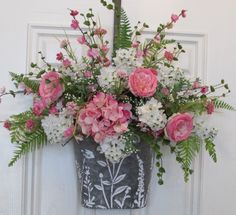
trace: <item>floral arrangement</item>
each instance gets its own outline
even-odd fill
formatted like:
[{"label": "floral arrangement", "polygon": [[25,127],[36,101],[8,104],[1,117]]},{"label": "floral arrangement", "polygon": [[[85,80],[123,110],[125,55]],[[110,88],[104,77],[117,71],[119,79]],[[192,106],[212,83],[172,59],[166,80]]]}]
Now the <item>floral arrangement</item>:
[{"label": "floral arrangement", "polygon": [[[186,182],[192,172],[191,163],[203,145],[215,162],[217,161],[214,142],[217,132],[215,128],[204,127],[204,121],[198,120],[200,116],[214,113],[216,109],[222,109],[234,110],[233,107],[221,100],[230,92],[228,86],[223,80],[218,84],[210,86],[204,85],[199,78],[192,80],[180,69],[175,66],[179,56],[185,52],[182,45],[173,40],[166,39],[166,30],[171,29],[179,19],[186,17],[186,10],[182,10],[180,14],[173,14],[167,24],[161,24],[157,29],[156,35],[149,41],[140,42],[141,35],[149,26],[145,23],[139,23],[132,28],[124,10],[119,13],[120,27],[115,43],[112,58],[108,41],[106,40],[107,30],[95,21],[95,16],[91,8],[87,14],[82,14],[75,10],[69,10],[72,18],[71,27],[78,32],[78,45],[82,45],[87,51],[87,56],[77,56],[67,37],[60,42],[61,51],[55,56],[59,64],[56,68],[47,62],[43,54],[39,51],[43,66],[34,63],[30,64],[32,69],[28,74],[20,74],[10,73],[12,79],[19,90],[7,92],[5,88],[1,88],[1,96],[9,95],[16,96],[19,92],[28,95],[33,95],[33,105],[28,111],[12,116],[4,122],[4,127],[9,129],[12,143],[16,146],[15,154],[8,166],[12,166],[22,155],[48,144],[60,144],[64,145],[72,139],[82,141],[86,138],[91,138],[97,143],[98,149],[111,162],[117,162],[121,159],[137,151],[136,144],[141,140],[152,148],[156,156],[156,165],[158,169],[158,183],[163,185],[163,175],[165,171],[162,160],[162,145],[167,146],[176,157],[184,172],[184,177]],[[79,17],[80,15],[87,30],[81,28]],[[103,1],[103,5],[113,10],[113,5],[108,5]]]}]

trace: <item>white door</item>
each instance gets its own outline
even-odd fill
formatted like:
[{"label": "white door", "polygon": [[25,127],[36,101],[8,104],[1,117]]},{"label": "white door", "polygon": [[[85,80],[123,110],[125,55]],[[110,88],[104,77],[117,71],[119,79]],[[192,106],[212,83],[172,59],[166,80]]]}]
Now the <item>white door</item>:
[{"label": "white door", "polygon": [[[12,168],[6,167],[13,153],[14,147],[10,144],[8,132],[0,127],[0,215],[109,215],[159,215],[236,215],[235,203],[236,183],[236,146],[234,140],[236,113],[226,113],[220,113],[210,122],[220,129],[219,135],[217,139],[217,145],[219,161],[216,166],[203,152],[195,162],[195,173],[188,184],[184,184],[181,170],[172,157],[166,151],[165,164],[167,172],[164,186],[158,186],[154,171],[153,175],[149,201],[147,208],[141,210],[127,211],[107,211],[99,210],[95,211],[82,208],[80,204],[80,197],[77,186],[72,146],[68,145],[63,148],[59,146],[49,146],[35,153],[20,161]],[[230,85],[233,92],[227,101],[236,106],[235,94],[236,90],[235,56],[236,42],[235,38],[236,30],[235,20],[236,0],[215,1],[209,0],[187,0],[123,0],[123,6],[126,10],[133,25],[139,20],[148,22],[154,32],[159,22],[166,22],[171,14],[184,8],[188,10],[188,18],[177,23],[175,29],[167,35],[182,42],[187,52],[186,56],[182,59],[182,67],[193,76],[197,75],[211,83],[219,81],[223,76]],[[50,63],[55,63],[55,53],[59,50],[56,38],[62,38],[64,28],[72,40],[76,36],[75,32],[66,27],[70,23],[67,8],[75,8],[84,13],[91,6],[97,11],[105,28],[112,30],[113,16],[112,12],[107,11],[99,4],[99,0],[72,0],[68,1],[44,0],[36,1],[28,0],[14,1],[10,0],[2,1],[0,7],[0,60],[1,70],[0,86],[12,87],[8,71],[27,72],[27,63],[38,60],[36,52],[42,50]],[[31,102],[30,98],[19,99],[5,99],[0,106],[0,120],[4,120],[11,114],[27,109]],[[145,33],[146,38],[152,37],[152,31]],[[78,48],[79,53],[84,52]]]}]

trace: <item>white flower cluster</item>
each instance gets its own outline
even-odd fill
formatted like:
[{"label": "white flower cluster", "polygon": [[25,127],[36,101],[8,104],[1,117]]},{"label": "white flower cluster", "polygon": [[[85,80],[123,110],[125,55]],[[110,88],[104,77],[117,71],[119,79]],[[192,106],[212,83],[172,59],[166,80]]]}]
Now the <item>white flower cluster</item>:
[{"label": "white flower cluster", "polygon": [[139,121],[143,122],[145,124],[150,127],[153,131],[158,131],[164,128],[167,122],[167,117],[164,112],[165,111],[160,108],[162,108],[162,104],[155,99],[153,98],[150,100],[145,104],[144,105],[137,108],[137,112],[139,117]]},{"label": "white flower cluster", "polygon": [[42,126],[47,136],[47,139],[49,143],[54,144],[59,144],[64,142],[62,141],[66,141],[66,138],[64,136],[64,132],[73,124],[73,120],[72,116],[69,116],[66,110],[61,111],[58,116],[56,115],[50,114],[42,120]]},{"label": "white flower cluster", "polygon": [[98,83],[103,90],[105,91],[109,90],[113,88],[115,84],[115,81],[117,78],[116,68],[111,66],[109,67],[105,67],[100,70],[100,76],[99,74],[97,78],[98,82]]},{"label": "white flower cluster", "polygon": [[195,124],[194,131],[197,135],[199,137],[204,141],[204,140],[210,138],[208,139],[214,140],[216,137],[218,133],[218,130],[215,128],[209,128],[204,125],[205,124],[204,121],[199,121],[203,119],[195,119]]},{"label": "white flower cluster", "polygon": [[115,163],[121,161],[119,160],[127,156],[128,155],[124,153],[125,149],[125,139],[122,139],[122,136],[112,136],[114,137],[109,137],[105,138],[105,139],[100,145],[99,150],[102,154],[103,152],[105,156],[110,162]]},{"label": "white flower cluster", "polygon": [[115,64],[119,69],[123,69],[127,71],[128,73],[132,72],[133,69],[137,67],[141,67],[143,63],[143,57],[138,57],[136,56],[136,52],[137,52],[135,48],[130,48],[128,49],[120,49],[116,51],[116,56],[113,60]]}]

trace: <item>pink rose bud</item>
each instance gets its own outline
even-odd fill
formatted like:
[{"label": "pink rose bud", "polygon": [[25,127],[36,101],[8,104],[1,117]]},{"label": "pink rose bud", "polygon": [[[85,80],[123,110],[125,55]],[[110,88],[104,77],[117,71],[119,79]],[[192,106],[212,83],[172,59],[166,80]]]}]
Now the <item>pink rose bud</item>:
[{"label": "pink rose bud", "polygon": [[168,51],[165,51],[164,56],[167,60],[171,62],[172,60],[173,62],[174,57],[172,53]]},{"label": "pink rose bud", "polygon": [[62,62],[64,67],[67,68],[71,66],[71,61],[68,59],[64,59],[66,60],[62,60],[64,61]]},{"label": "pink rose bud", "polygon": [[176,23],[178,21],[179,17],[178,15],[174,14],[172,14],[171,18],[172,22]]},{"label": "pink rose bud", "polygon": [[92,72],[90,71],[85,71],[84,73],[84,77],[88,78],[92,77]]},{"label": "pink rose bud", "polygon": [[4,122],[3,127],[9,130],[10,130],[11,126],[10,120],[9,122],[8,120]]},{"label": "pink rose bud", "polygon": [[62,40],[60,44],[60,48],[65,48],[69,45],[69,41],[67,40]]},{"label": "pink rose bud", "polygon": [[132,47],[134,48],[138,48],[139,46],[139,42],[136,41],[132,43]]},{"label": "pink rose bud", "polygon": [[165,87],[166,88],[162,88],[161,91],[161,93],[166,96],[168,96],[170,93],[169,89]]},{"label": "pink rose bud", "polygon": [[71,29],[72,27],[75,31],[78,27],[79,29],[79,22],[76,20],[72,20],[71,25]]},{"label": "pink rose bud", "polygon": [[31,131],[34,129],[36,124],[34,120],[32,119],[28,119],[25,124],[26,129],[27,129]]},{"label": "pink rose bud", "polygon": [[69,138],[73,136],[74,131],[74,127],[69,127],[64,133],[64,137]]},{"label": "pink rose bud", "polygon": [[77,10],[71,10],[70,15],[73,17],[77,16],[79,13]]},{"label": "pink rose bud", "polygon": [[80,43],[82,45],[84,45],[86,43],[86,39],[85,36],[81,35],[79,37],[78,35],[77,42]]},{"label": "pink rose bud", "polygon": [[57,52],[56,59],[59,61],[63,60],[64,57],[62,52],[59,52],[58,54]]},{"label": "pink rose bud", "polygon": [[184,19],[187,15],[186,13],[187,11],[183,9],[181,12],[181,15]]},{"label": "pink rose bud", "polygon": [[196,80],[193,84],[193,88],[196,89],[200,88],[201,86],[199,82],[197,81]]},{"label": "pink rose bud", "polygon": [[207,103],[207,112],[208,114],[212,114],[214,111],[215,110],[215,106],[213,102],[211,101]]},{"label": "pink rose bud", "polygon": [[107,45],[103,45],[102,44],[101,49],[106,55],[108,53],[109,49]]},{"label": "pink rose bud", "polygon": [[206,94],[208,92],[209,88],[208,86],[203,86],[201,89],[201,93],[204,94]]}]

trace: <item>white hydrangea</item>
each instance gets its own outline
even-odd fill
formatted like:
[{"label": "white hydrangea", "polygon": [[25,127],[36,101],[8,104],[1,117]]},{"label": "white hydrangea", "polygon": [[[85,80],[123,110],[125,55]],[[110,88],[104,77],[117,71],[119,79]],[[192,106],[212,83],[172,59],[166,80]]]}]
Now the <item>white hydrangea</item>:
[{"label": "white hydrangea", "polygon": [[98,150],[102,153],[104,153],[105,156],[110,162],[115,163],[120,161],[120,159],[121,159],[127,156],[128,155],[124,152],[125,150],[125,143],[123,138],[122,140],[122,136],[114,136],[110,137],[107,137],[100,145]]},{"label": "white hydrangea", "polygon": [[139,121],[147,125],[154,131],[158,131],[164,128],[167,122],[167,117],[162,109],[162,104],[155,99],[153,97],[152,99],[142,106],[138,107],[137,110]]},{"label": "white hydrangea", "polygon": [[117,78],[116,68],[111,66],[109,67],[105,67],[100,70],[100,76],[99,74],[97,78],[99,86],[104,90],[105,90],[105,91],[113,88],[115,84],[115,81]]},{"label": "white hydrangea", "polygon": [[62,143],[66,141],[66,138],[64,137],[64,133],[73,123],[73,117],[68,115],[67,111],[65,110],[61,111],[58,116],[56,115],[50,114],[42,120],[42,126],[47,136],[47,139],[49,143],[54,144],[58,144]]},{"label": "white hydrangea", "polygon": [[141,67],[143,63],[143,57],[136,57],[136,49],[134,48],[130,48],[128,49],[120,49],[116,51],[116,56],[113,60],[115,64],[119,69],[123,69],[130,73],[133,69],[137,67]]}]

